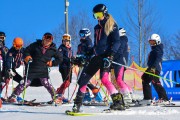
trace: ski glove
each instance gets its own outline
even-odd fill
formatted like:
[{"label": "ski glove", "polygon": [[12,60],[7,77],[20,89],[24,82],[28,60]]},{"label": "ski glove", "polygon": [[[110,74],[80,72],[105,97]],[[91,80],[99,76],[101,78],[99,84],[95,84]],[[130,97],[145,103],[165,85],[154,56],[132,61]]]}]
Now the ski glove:
[{"label": "ski glove", "polygon": [[150,72],[154,74],[156,70],[153,66],[152,68],[148,68],[147,71]]},{"label": "ski glove", "polygon": [[115,53],[114,52],[110,52],[109,54],[108,52],[108,57],[107,58],[111,61],[113,61]]},{"label": "ski glove", "polygon": [[32,57],[30,56],[26,56],[24,60],[26,62],[24,63],[32,62]]},{"label": "ski glove", "polygon": [[7,70],[9,75],[9,77],[14,77],[16,75],[15,71],[14,73],[12,69],[8,69],[10,70]]},{"label": "ski glove", "polygon": [[52,67],[52,61],[48,61],[46,64],[47,66]]}]

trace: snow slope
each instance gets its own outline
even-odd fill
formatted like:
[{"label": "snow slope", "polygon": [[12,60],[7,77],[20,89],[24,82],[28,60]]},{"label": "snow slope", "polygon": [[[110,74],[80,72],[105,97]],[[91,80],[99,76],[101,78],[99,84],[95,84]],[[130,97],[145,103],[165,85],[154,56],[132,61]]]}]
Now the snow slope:
[{"label": "snow slope", "polygon": [[[36,107],[23,106],[7,105],[3,105],[1,109],[0,110],[0,120],[41,120],[39,119],[46,120],[62,120],[66,119],[71,120],[89,120],[93,119],[98,120],[114,120],[118,119],[133,120],[177,120],[179,119],[180,110],[180,107],[161,107],[157,106],[139,107],[133,107],[124,111],[117,112],[112,114],[113,113],[108,113],[99,115],[82,117],[78,117],[68,116],[64,114],[65,110],[71,110],[72,108],[72,104],[67,104],[69,105],[56,106]],[[29,99],[30,100],[36,98],[38,102],[39,101],[47,101],[51,99],[49,94],[44,87],[30,87],[26,90],[26,94],[25,99]],[[51,79],[50,80],[55,88],[59,87],[62,82],[60,74],[57,68],[52,68],[50,75]],[[108,106],[95,107],[89,106],[91,107],[83,106],[81,109],[86,112],[99,113],[104,109],[108,108]],[[76,84],[76,78],[74,74],[73,76],[73,80],[71,85],[69,89],[69,96],[71,96]],[[140,95],[138,96],[142,97],[142,92],[135,92],[135,95]],[[12,87],[9,87],[8,95],[9,93],[10,95]],[[175,103],[180,104],[180,101]],[[66,90],[66,96],[68,96],[67,92]],[[103,96],[103,92],[101,92],[102,94]]]}]

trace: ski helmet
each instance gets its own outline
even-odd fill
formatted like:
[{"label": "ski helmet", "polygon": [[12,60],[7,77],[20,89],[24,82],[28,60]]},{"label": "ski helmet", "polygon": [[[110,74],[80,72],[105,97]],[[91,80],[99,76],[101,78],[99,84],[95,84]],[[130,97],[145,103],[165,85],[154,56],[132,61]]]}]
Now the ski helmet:
[{"label": "ski helmet", "polygon": [[4,32],[0,31],[0,40],[4,41],[6,36]]},{"label": "ski helmet", "polygon": [[126,36],[126,30],[123,28],[119,28],[119,35],[122,36]]},{"label": "ski helmet", "polygon": [[46,39],[54,40],[53,39],[53,35],[51,33],[47,32],[43,35],[43,40]]},{"label": "ski helmet", "polygon": [[62,40],[66,40],[71,41],[71,36],[69,34],[65,34],[62,36]]},{"label": "ski helmet", "polygon": [[79,33],[80,37],[87,37],[91,35],[91,31],[87,28],[84,28],[80,30]]},{"label": "ski helmet", "polygon": [[108,11],[107,7],[103,4],[97,4],[93,9],[93,11],[94,15],[93,13],[94,18],[96,18],[97,19],[94,14],[100,12],[102,12],[104,16],[107,16],[108,12]]},{"label": "ski helmet", "polygon": [[159,35],[157,34],[152,34],[148,40],[149,41],[153,40],[154,42],[155,40],[157,46],[158,45],[161,43],[161,39]]},{"label": "ski helmet", "polygon": [[15,39],[14,37],[13,43],[13,47],[16,49],[21,49],[23,46],[23,42],[22,38],[18,37],[16,37]]}]

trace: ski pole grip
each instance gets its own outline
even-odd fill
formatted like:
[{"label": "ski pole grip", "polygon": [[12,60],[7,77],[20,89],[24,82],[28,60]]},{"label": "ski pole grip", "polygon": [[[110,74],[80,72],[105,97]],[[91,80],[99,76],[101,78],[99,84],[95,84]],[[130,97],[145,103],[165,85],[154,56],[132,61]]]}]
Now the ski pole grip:
[{"label": "ski pole grip", "polygon": [[105,58],[103,59],[104,63],[104,68],[109,68],[111,64],[110,60],[107,58]]}]

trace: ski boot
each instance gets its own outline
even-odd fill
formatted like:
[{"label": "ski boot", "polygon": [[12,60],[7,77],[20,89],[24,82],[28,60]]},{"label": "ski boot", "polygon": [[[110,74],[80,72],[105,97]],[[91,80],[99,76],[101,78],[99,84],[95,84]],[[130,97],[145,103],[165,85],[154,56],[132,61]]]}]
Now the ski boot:
[{"label": "ski boot", "polygon": [[81,96],[79,95],[77,95],[74,101],[74,105],[73,106],[72,111],[76,113],[80,112],[80,107],[82,106],[82,102],[84,97],[83,92]]},{"label": "ski boot", "polygon": [[131,104],[132,104],[132,98],[130,94],[131,93],[126,93],[128,94],[123,94],[123,98],[124,100],[125,106],[127,106]]},{"label": "ski boot", "polygon": [[58,93],[53,101],[55,105],[61,105],[63,103],[62,99],[62,95],[59,94]]},{"label": "ski boot", "polygon": [[7,99],[7,102],[12,103],[17,103],[17,95],[13,94]]},{"label": "ski boot", "polygon": [[145,105],[144,106],[148,105],[152,105],[153,103],[153,101],[151,99],[147,100],[144,99],[138,102],[140,103],[137,104],[141,105]]},{"label": "ski boot", "polygon": [[125,110],[125,107],[122,94],[120,93],[114,93],[116,94],[112,94],[111,97],[113,102],[114,103],[110,105],[110,109],[115,110]]},{"label": "ski boot", "polygon": [[99,102],[103,102],[103,99],[100,92],[99,92],[93,96],[96,96],[94,97],[94,101]]},{"label": "ski boot", "polygon": [[91,102],[92,98],[91,99],[90,93],[88,88],[86,88],[86,92],[83,100],[84,103],[89,102]]},{"label": "ski boot", "polygon": [[160,98],[162,99],[158,99],[155,103],[157,105],[170,105],[171,104],[171,100],[167,100]]},{"label": "ski boot", "polygon": [[18,96],[17,96],[16,100],[18,101],[16,102],[22,102],[23,100],[23,98],[22,98]]}]

